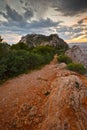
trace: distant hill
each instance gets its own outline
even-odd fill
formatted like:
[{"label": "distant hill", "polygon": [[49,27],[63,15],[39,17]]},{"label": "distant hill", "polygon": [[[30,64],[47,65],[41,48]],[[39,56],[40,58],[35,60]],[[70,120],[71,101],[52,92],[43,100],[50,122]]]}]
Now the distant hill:
[{"label": "distant hill", "polygon": [[40,34],[28,34],[25,36],[23,36],[19,42],[22,42],[26,44],[31,48],[31,47],[42,46],[46,46],[47,45],[52,46],[58,48],[62,48],[62,47],[66,49],[67,47],[68,49],[68,45],[63,39],[59,38],[60,37],[56,34],[52,34],[48,36],[47,36]]},{"label": "distant hill", "polygon": [[85,43],[70,43],[68,44],[70,48],[75,45],[82,47],[87,47],[87,42],[83,42]]}]

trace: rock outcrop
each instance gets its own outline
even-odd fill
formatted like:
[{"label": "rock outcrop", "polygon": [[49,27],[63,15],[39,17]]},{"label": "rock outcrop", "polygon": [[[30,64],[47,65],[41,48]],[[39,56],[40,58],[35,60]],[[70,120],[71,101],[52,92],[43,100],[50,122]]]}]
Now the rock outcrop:
[{"label": "rock outcrop", "polygon": [[66,50],[68,47],[67,43],[63,40],[64,39],[59,38],[57,34],[52,34],[49,36],[47,36],[39,34],[29,34],[27,35],[22,37],[20,41],[18,42],[22,42],[26,44],[30,47],[35,47],[40,45],[43,46],[50,45],[48,46],[53,46],[59,48],[60,47],[64,47]]},{"label": "rock outcrop", "polygon": [[[81,81],[77,76],[73,75],[68,75],[68,76],[57,78],[51,85],[51,86],[53,89],[50,95],[48,100],[45,105],[43,112],[45,115],[45,119],[41,125],[41,129],[39,130],[86,130],[87,128],[87,94],[87,88],[83,85]],[[66,73],[67,75],[67,72]]]},{"label": "rock outcrop", "polygon": [[87,69],[87,50],[84,49],[86,48],[82,48],[79,46],[74,45],[74,46],[67,51],[66,50],[66,55],[67,55],[75,62],[83,64]]}]

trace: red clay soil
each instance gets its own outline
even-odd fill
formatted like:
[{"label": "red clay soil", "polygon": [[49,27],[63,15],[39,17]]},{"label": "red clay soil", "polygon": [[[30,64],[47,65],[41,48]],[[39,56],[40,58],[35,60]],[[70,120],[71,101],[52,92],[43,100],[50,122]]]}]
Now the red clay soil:
[{"label": "red clay soil", "polygon": [[[0,130],[9,130],[16,129],[13,121],[13,125],[12,122],[14,119],[16,115],[16,113],[18,113],[20,109],[24,105],[25,107],[27,104],[31,107],[32,107],[36,106],[37,110],[37,114],[38,112],[39,116],[43,114],[40,113],[40,110],[43,105],[46,101],[50,92],[50,86],[51,82],[55,79],[56,75],[57,71],[56,73],[55,65],[54,65],[56,62],[55,57],[54,60],[48,65],[47,65],[40,70],[36,70],[28,74],[24,74],[13,79],[7,81],[2,85],[0,87]],[[28,130],[32,130],[32,127],[34,127],[36,125],[33,123],[34,126],[32,126],[32,123],[31,124],[29,128],[28,126]],[[41,120],[43,120],[43,116],[41,116]],[[33,129],[34,130],[36,129],[33,128]],[[37,117],[36,119],[38,120]],[[26,127],[25,129],[27,129]],[[18,127],[19,129],[19,126]]]}]

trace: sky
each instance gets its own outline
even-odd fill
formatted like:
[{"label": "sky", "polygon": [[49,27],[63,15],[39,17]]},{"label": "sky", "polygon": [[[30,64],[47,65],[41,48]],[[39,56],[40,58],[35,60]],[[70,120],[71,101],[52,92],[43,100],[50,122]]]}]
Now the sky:
[{"label": "sky", "polygon": [[25,34],[30,34],[34,33],[39,34],[43,34],[48,35],[56,33],[68,43],[82,43],[87,42],[87,0],[0,0],[0,34],[4,39],[6,42],[11,44],[16,43],[21,39],[21,37],[27,35]]}]

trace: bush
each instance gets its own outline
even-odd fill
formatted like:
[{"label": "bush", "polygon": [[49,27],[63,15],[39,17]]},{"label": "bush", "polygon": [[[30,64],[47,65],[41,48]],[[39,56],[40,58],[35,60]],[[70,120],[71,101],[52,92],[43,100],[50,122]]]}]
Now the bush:
[{"label": "bush", "polygon": [[77,72],[81,74],[85,74],[86,73],[86,69],[85,68],[82,64],[78,63],[71,63],[67,65],[67,67],[69,70]]},{"label": "bush", "polygon": [[[47,64],[48,63],[52,60],[53,56],[52,48],[47,47],[47,50],[44,50],[44,48],[42,47],[39,48],[38,46],[39,49],[35,49],[34,47],[34,50],[30,51],[24,50],[20,49],[22,50],[10,50],[8,54],[7,54],[2,57],[1,56],[0,63],[0,80],[6,79],[10,77],[13,77],[26,72],[30,70],[32,70],[38,68],[43,65]],[[45,48],[46,49],[46,46]]]},{"label": "bush", "polygon": [[18,75],[27,71],[28,70],[34,69],[42,65],[43,64],[45,64],[45,59],[42,58],[44,57],[38,54],[32,53],[31,53],[27,51],[23,50],[18,50],[20,51],[16,50],[18,51],[13,51],[11,52],[7,55],[3,57],[0,61],[0,75],[2,78],[4,74],[6,78],[7,77],[12,77]]},{"label": "bush", "polygon": [[29,46],[24,43],[20,42],[21,43],[13,44],[11,47],[11,49],[14,50],[28,50],[29,48],[27,47]]},{"label": "bush", "polygon": [[0,43],[0,58],[3,56],[7,55],[7,54],[10,50],[10,45],[9,45],[6,43]]},{"label": "bush", "polygon": [[4,79],[5,78],[6,66],[7,65],[2,64],[4,65],[0,65],[0,80]]},{"label": "bush", "polygon": [[55,54],[62,55],[64,55],[65,51],[65,49],[61,49],[55,48]]},{"label": "bush", "polygon": [[[53,57],[55,53],[55,48],[50,46],[39,46],[35,48],[32,50],[33,53],[43,56],[43,60],[45,64],[49,63],[53,58]],[[42,60],[42,59],[41,58],[41,60]]]},{"label": "bush", "polygon": [[58,61],[59,63],[63,62],[67,64],[72,63],[71,57],[70,59],[69,57],[65,55],[61,55],[59,56],[58,57]]},{"label": "bush", "polygon": [[[27,66],[27,65],[25,61],[25,58],[28,58],[26,56],[26,52],[19,52],[21,53],[14,51],[10,52],[9,53],[9,54],[5,56],[1,59],[0,64],[1,68],[4,66],[6,66],[3,72],[4,72],[4,77],[9,77],[17,75],[24,72],[25,70],[26,72]],[[1,71],[0,73],[1,75]]]},{"label": "bush", "polygon": [[34,54],[35,53],[38,53],[43,55],[47,55],[48,54],[53,55],[55,51],[55,48],[54,48],[50,46],[37,46],[37,47],[33,49]]}]

